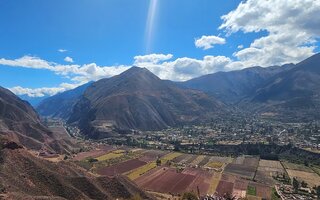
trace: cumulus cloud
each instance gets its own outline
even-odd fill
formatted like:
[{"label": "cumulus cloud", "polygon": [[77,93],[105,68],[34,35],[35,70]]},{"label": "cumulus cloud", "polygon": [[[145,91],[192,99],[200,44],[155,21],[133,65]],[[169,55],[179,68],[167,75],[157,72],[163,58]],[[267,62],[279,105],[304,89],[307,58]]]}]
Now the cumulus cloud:
[{"label": "cumulus cloud", "polygon": [[320,1],[310,0],[294,0],[290,1],[276,0],[248,0],[240,3],[237,8],[226,15],[222,16],[223,22],[219,28],[225,30],[229,35],[239,31],[246,33],[253,32],[259,32],[263,31],[267,32],[267,36],[264,36],[253,41],[249,47],[243,49],[233,54],[242,62],[241,64],[248,67],[255,65],[265,66],[276,65],[281,65],[290,62],[296,63],[314,54],[316,39],[320,37]]},{"label": "cumulus cloud", "polygon": [[64,58],[64,61],[67,62],[73,63],[74,62],[73,59],[74,58],[72,58],[68,56]]},{"label": "cumulus cloud", "polygon": [[238,48],[239,49],[243,49],[245,47],[242,45],[238,45],[237,49]]},{"label": "cumulus cloud", "polygon": [[216,36],[202,36],[201,38],[195,39],[195,45],[197,48],[201,48],[205,50],[209,49],[214,47],[215,44],[225,44],[226,42],[227,41],[223,38]]},{"label": "cumulus cloud", "polygon": [[160,62],[160,61],[164,61],[169,60],[174,57],[173,56],[172,54],[149,54],[147,55],[143,55],[135,56],[134,59],[134,64],[145,63],[151,63],[156,64]]},{"label": "cumulus cloud", "polygon": [[8,89],[10,90],[17,95],[27,95],[30,97],[36,97],[51,96],[56,94],[60,92],[64,92],[64,91],[72,89],[78,86],[78,84],[61,83],[59,87],[51,87],[33,88],[26,88],[19,86],[13,87]]},{"label": "cumulus cloud", "polygon": [[63,53],[68,51],[65,49],[58,49],[58,52]]}]

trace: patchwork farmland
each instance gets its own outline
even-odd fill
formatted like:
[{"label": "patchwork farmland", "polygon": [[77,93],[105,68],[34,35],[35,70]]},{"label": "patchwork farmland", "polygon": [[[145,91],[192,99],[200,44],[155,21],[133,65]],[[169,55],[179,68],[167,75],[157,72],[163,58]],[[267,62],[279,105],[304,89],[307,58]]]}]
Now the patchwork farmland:
[{"label": "patchwork farmland", "polygon": [[101,147],[85,152],[80,153],[73,158],[76,164],[85,165],[88,170],[101,176],[106,176],[111,177],[120,175],[125,176],[143,189],[153,194],[161,194],[165,196],[178,197],[187,191],[192,192],[202,195],[213,194],[220,196],[230,194],[238,198],[257,199],[271,199],[274,192],[274,187],[278,182],[277,177],[288,177],[303,180],[310,185],[320,185],[320,179],[314,168],[309,167],[286,162],[268,160],[264,160],[254,156],[242,156],[234,158],[204,155],[197,155],[157,150],[134,149],[113,147],[109,146]]}]

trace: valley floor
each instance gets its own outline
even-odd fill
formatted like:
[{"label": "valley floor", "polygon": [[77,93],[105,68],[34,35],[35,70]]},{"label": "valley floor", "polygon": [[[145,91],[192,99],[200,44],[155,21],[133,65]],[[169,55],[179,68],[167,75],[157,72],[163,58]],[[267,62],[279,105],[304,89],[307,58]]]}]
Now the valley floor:
[{"label": "valley floor", "polygon": [[319,166],[307,166],[299,164],[290,163],[286,161],[267,160],[261,159],[257,156],[224,157],[205,155],[196,155],[177,152],[124,147],[124,146],[119,147],[106,145],[97,145],[89,151],[80,153],[71,158],[73,162],[93,173],[103,176],[107,176],[111,177],[121,175],[126,176],[141,188],[151,193],[159,199],[178,199],[186,192],[192,192],[201,197],[210,196],[214,197],[231,195],[237,198],[260,199],[281,199],[276,190],[283,196],[294,195],[294,192],[291,186],[291,182],[295,177],[300,183],[303,182],[308,186],[299,190],[299,195],[307,199],[313,199],[311,192],[313,188],[320,185]]}]

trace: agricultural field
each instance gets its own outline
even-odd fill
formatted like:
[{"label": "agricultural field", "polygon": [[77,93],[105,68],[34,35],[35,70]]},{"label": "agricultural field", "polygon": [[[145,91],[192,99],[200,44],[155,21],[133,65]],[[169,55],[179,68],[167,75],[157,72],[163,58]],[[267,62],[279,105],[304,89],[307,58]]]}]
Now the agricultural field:
[{"label": "agricultural field", "polygon": [[256,173],[255,180],[258,182],[271,185],[276,183],[275,179],[272,177],[281,176],[286,173],[280,162],[281,161],[262,160],[260,160],[259,163],[258,169]]},{"label": "agricultural field", "polygon": [[146,164],[146,162],[141,161],[138,159],[134,159],[130,160],[123,162],[107,167],[103,167],[97,170],[97,173],[101,175],[109,176],[113,176],[118,174],[122,174],[126,172],[128,172],[135,169],[140,167]]},{"label": "agricultural field", "polygon": [[215,193],[221,195],[229,193],[239,198],[256,199],[272,199],[272,189],[277,182],[274,177],[290,176],[290,178],[296,177],[300,181],[304,180],[310,185],[320,185],[320,178],[318,174],[320,172],[320,168],[316,166],[306,166],[285,162],[266,160],[251,156],[241,156],[237,158],[202,155],[195,155],[182,153],[157,150],[131,149],[122,147],[119,149],[108,148],[102,149],[97,149],[79,154],[74,158],[75,162],[94,173],[99,175],[112,177],[121,174],[126,176],[143,189],[161,195],[173,195],[178,196],[187,191],[192,191],[197,193],[198,189],[202,195]]},{"label": "agricultural field", "polygon": [[[148,163],[145,165],[134,170],[128,174],[127,175],[128,178],[132,180],[134,180],[147,172],[157,167],[157,165],[156,161],[151,161],[153,162]],[[183,154],[180,153],[175,152],[167,154],[160,158],[161,162],[162,165],[168,163],[166,162],[170,161],[179,156]]]},{"label": "agricultural field", "polygon": [[206,157],[202,155],[198,156],[189,164],[192,166],[196,166]]},{"label": "agricultural field", "polygon": [[285,168],[286,169],[300,171],[308,172],[312,173],[313,171],[312,169],[307,166],[303,165],[304,164],[299,164],[286,162],[282,162],[282,163]]},{"label": "agricultural field", "polygon": [[81,152],[75,155],[75,158],[74,156],[73,160],[78,161],[84,160],[90,157],[93,158],[95,158],[103,155],[115,149],[111,146],[107,145],[100,145],[102,146],[98,146],[96,149],[89,151],[85,152]]},{"label": "agricultural field", "polygon": [[140,177],[135,180],[136,184],[145,189],[157,192],[163,193],[180,194],[186,191],[192,191],[196,192],[198,186],[201,194],[207,194],[210,184],[212,174],[206,171],[201,169],[187,168],[181,172],[177,172],[177,170],[173,168],[167,167],[159,167],[151,173],[146,174]]},{"label": "agricultural field", "polygon": [[123,155],[124,155],[125,151],[123,150],[117,150],[113,151],[109,153],[103,155],[96,158],[99,161],[104,161],[120,157]]},{"label": "agricultural field", "polygon": [[253,179],[257,168],[259,163],[259,158],[255,157],[246,157],[242,156],[235,159],[234,160],[234,161],[226,166],[224,171],[227,173],[240,176],[247,179]]},{"label": "agricultural field", "polygon": [[300,181],[304,181],[310,186],[316,186],[320,185],[320,176],[317,174],[313,172],[307,172],[305,171],[293,170],[288,169],[286,170],[292,180],[294,177],[296,178]]},{"label": "agricultural field", "polygon": [[218,161],[212,161],[208,162],[205,166],[206,167],[214,169],[221,169],[223,166],[225,164]]}]

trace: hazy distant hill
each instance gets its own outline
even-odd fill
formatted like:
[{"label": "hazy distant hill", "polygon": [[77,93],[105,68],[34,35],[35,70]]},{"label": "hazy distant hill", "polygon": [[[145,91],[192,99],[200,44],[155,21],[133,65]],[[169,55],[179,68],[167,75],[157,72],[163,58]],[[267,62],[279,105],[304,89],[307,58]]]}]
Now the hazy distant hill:
[{"label": "hazy distant hill", "polygon": [[317,54],[297,64],[295,67],[288,71],[280,73],[270,79],[255,93],[248,98],[241,104],[259,104],[256,108],[258,112],[262,113],[265,112],[271,112],[285,119],[311,120],[316,119],[320,119],[320,54]]},{"label": "hazy distant hill", "polygon": [[[168,81],[164,81],[160,79],[145,68],[132,67],[120,75],[98,81],[89,86],[79,101],[75,106],[68,123],[78,123],[86,133],[90,133],[97,132],[107,126],[111,125],[121,129],[156,130],[185,123],[201,121],[226,111],[225,106],[213,98],[208,97],[205,93],[193,90],[180,88],[175,83]],[[102,135],[96,135],[93,137],[99,137]]]},{"label": "hazy distant hill", "polygon": [[17,96],[23,100],[28,101],[35,109],[39,104],[40,102],[49,97],[50,96],[36,97],[30,97],[27,95],[19,95]]},{"label": "hazy distant hill", "polygon": [[205,75],[197,78],[192,79],[188,81],[180,83],[182,85],[186,87],[201,90],[213,96],[226,103],[231,104],[236,103],[245,97],[252,94],[270,78],[275,75],[283,71],[287,71],[295,66],[292,64],[281,66],[276,66],[265,68],[260,67],[256,67],[248,68],[241,70],[226,72],[219,72],[212,74]]},{"label": "hazy distant hill", "polygon": [[74,105],[75,105],[79,98],[84,92],[87,88],[89,86],[93,83],[91,82],[88,83],[71,90],[57,94],[51,97],[45,98],[47,99],[42,100],[36,108],[36,109],[41,116],[47,116],[60,118],[64,119],[68,119],[69,118],[72,111]]}]

